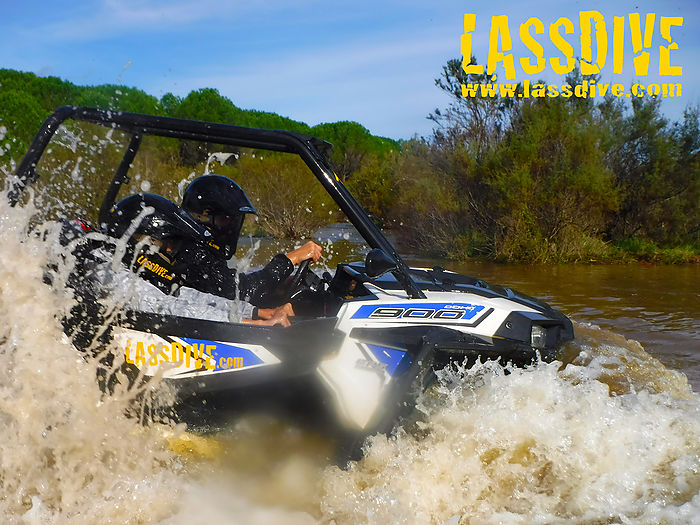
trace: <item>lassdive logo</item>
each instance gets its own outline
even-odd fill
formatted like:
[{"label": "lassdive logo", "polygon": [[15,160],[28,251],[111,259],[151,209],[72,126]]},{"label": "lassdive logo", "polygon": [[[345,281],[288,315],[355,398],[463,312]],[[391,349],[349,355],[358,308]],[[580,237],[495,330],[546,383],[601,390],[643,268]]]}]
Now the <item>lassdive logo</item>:
[{"label": "lassdive logo", "polygon": [[145,255],[140,255],[137,260],[137,263],[142,267],[153,273],[170,281],[174,278],[173,274],[169,272],[169,270],[163,266],[155,262],[150,259]]},{"label": "lassdive logo", "polygon": [[[624,56],[624,40],[627,24],[632,43],[635,75],[642,76],[648,75],[652,48],[652,41],[657,19],[655,13],[648,13],[643,22],[640,13],[631,13],[627,16],[615,16],[611,25],[599,11],[579,11],[581,74],[586,75],[599,74],[608,61],[609,34],[612,38],[612,60],[614,73],[621,74]],[[545,26],[539,18],[531,17],[519,26],[518,35],[525,47],[534,55],[535,64],[529,56],[520,59],[520,66],[527,75],[540,74],[549,65],[556,74],[564,75],[572,71],[575,65],[574,48],[561,33],[568,34],[576,33],[574,24],[569,18],[561,17],[548,27],[548,36],[551,42],[564,57],[555,56],[545,60],[543,44],[532,34],[545,34]],[[506,14],[491,17],[489,36],[487,74],[492,75],[499,64],[503,66],[507,80],[516,79],[516,67],[514,58],[509,18]],[[672,65],[671,51],[678,50],[678,43],[673,41],[670,29],[683,26],[683,16],[659,16],[658,29],[664,44],[658,47],[658,75],[682,75],[683,69],[681,65]],[[476,29],[476,14],[468,13],[464,15],[464,33],[461,38],[461,49],[464,61],[463,66],[466,73],[484,74],[483,65],[471,64],[472,46],[472,34]],[[596,55],[593,59],[593,44],[594,40],[596,44]]]},{"label": "lassdive logo", "polygon": [[390,320],[400,319],[405,320],[458,321],[471,320],[484,310],[485,306],[462,303],[452,303],[441,302],[437,303],[399,304],[362,305],[350,318],[355,319]]},{"label": "lassdive logo", "polygon": [[154,341],[139,339],[126,338],[124,349],[125,361],[138,367],[153,367],[163,364],[183,365],[189,368],[199,369],[203,368],[211,370],[217,368],[212,356],[212,350],[216,350],[216,344],[210,341],[199,344],[184,344],[175,341],[169,344],[165,343],[158,344]]},{"label": "lassdive logo", "polygon": [[[568,98],[572,96],[582,98],[610,95],[617,97],[640,97],[647,95],[654,97],[674,97],[682,95],[682,84],[677,82],[683,73],[677,38],[683,28],[683,16],[659,16],[655,13],[647,13],[644,17],[637,12],[607,18],[599,11],[587,10],[578,12],[578,24],[566,17],[560,17],[547,26],[541,19],[535,16],[516,24],[506,15],[492,16],[489,22],[481,19],[477,25],[477,14],[469,13],[464,14],[464,32],[461,37],[462,68],[466,74],[486,75],[494,82],[496,69],[501,67],[510,84],[466,83],[461,85],[463,97],[560,97]],[[550,71],[557,75],[567,75],[575,69],[578,55],[581,76],[600,75],[604,72],[613,73],[613,78],[623,79],[623,63],[632,63],[635,78],[644,77],[655,72],[661,77],[669,77],[670,83],[633,84],[631,90],[626,90],[623,83],[598,83],[591,77],[576,85],[562,84],[548,84],[521,77],[537,75]],[[488,32],[488,56],[486,66],[472,62],[473,55],[484,51],[473,46],[474,36]],[[513,56],[519,40],[527,52],[523,57]],[[522,85],[514,84],[517,79]]]}]

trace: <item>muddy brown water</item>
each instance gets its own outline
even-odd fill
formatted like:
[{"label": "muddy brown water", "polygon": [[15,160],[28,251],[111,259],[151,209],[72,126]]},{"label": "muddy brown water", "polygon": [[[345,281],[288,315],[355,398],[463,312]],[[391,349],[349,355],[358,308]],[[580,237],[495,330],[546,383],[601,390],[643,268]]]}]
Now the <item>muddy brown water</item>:
[{"label": "muddy brown water", "polygon": [[[0,523],[157,523],[334,524],[341,525],[511,523],[700,523],[700,394],[689,392],[683,375],[670,371],[621,336],[639,340],[649,352],[698,383],[698,267],[579,266],[545,267],[447,264],[443,266],[540,297],[575,319],[579,354],[565,368],[553,363],[506,371],[491,361],[465,370],[446,370],[438,385],[419,397],[416,425],[397,428],[393,435],[375,435],[367,442],[363,459],[341,470],[328,461],[327,440],[288,422],[246,416],[206,435],[187,432],[180,426],[143,425],[125,413],[133,398],[125,390],[105,399],[96,384],[97,360],[80,359],[63,334],[55,313],[70,304],[64,295],[43,284],[47,244],[24,233],[31,210],[9,207],[0,200],[0,243],[11,256],[0,270],[0,435],[3,445],[0,455]],[[352,245],[326,246],[324,261],[331,271],[338,260],[360,260],[361,254]],[[435,262],[408,260],[412,265],[429,266]]]}]

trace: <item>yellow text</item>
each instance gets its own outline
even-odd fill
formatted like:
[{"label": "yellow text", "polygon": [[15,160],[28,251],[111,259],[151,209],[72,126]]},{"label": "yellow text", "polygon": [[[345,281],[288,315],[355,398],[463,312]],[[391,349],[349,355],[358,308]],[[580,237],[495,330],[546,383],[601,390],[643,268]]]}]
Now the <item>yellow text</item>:
[{"label": "yellow text", "polygon": [[165,363],[171,363],[180,365],[184,363],[186,367],[202,368],[202,363],[206,369],[215,369],[216,365],[211,353],[217,348],[215,344],[198,344],[184,345],[174,342],[170,345],[164,343],[160,345],[127,339],[125,350],[125,359],[127,363],[139,366],[155,366]]},{"label": "yellow text", "polygon": [[137,263],[148,270],[168,280],[173,280],[173,275],[169,273],[166,268],[152,261],[144,255],[140,255],[137,260]]},{"label": "yellow text", "polygon": [[[652,39],[656,26],[664,42],[658,46],[658,75],[681,76],[684,68],[679,65],[672,65],[671,51],[678,50],[678,44],[672,40],[671,28],[683,26],[683,16],[658,16],[654,13],[647,13],[643,20],[639,13],[631,13],[627,16],[615,16],[610,25],[599,11],[579,11],[579,23],[580,31],[578,48],[582,75],[599,74],[606,65],[610,47],[612,51],[613,72],[621,75],[624,56],[624,41],[626,34],[630,37],[633,50],[633,63],[636,76],[648,75],[651,53],[657,51],[652,48]],[[522,57],[519,61],[520,67],[528,76],[542,72],[548,64],[556,74],[564,75],[572,71],[575,65],[574,47],[567,37],[575,33],[574,23],[569,18],[561,17],[550,25],[547,32],[540,18],[532,17],[520,25],[516,33],[523,45],[532,53],[532,57]],[[503,67],[507,80],[516,79],[516,64],[512,53],[513,45],[508,15],[500,15],[491,17],[486,75],[492,76],[499,65]],[[466,13],[464,17],[464,32],[461,36],[462,69],[468,74],[484,74],[484,65],[471,63],[473,34],[476,29],[476,14]],[[536,37],[546,33],[560,55],[544,58],[544,46]],[[609,34],[613,45],[609,46]],[[627,33],[626,24],[630,27]],[[611,25],[612,33],[608,33]],[[593,45],[595,41],[595,57]]]}]

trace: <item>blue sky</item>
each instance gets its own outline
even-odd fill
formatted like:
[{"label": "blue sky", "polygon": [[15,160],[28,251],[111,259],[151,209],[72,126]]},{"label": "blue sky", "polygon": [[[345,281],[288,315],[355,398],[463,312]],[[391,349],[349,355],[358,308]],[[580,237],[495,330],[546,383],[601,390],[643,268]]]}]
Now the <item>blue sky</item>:
[{"label": "blue sky", "polygon": [[[578,55],[579,10],[599,10],[605,17],[611,43],[613,16],[653,12],[660,16],[684,16],[683,26],[671,32],[680,49],[672,52],[671,65],[683,65],[683,96],[675,101],[665,100],[662,107],[670,118],[678,119],[687,104],[700,104],[700,74],[697,65],[700,54],[700,2],[688,0],[653,1],[537,1],[527,2],[419,1],[382,1],[326,2],[314,0],[280,1],[100,0],[44,1],[28,0],[4,3],[0,17],[0,66],[58,77],[80,85],[112,83],[136,87],[158,97],[170,91],[183,97],[192,90],[211,86],[242,108],[273,111],[311,125],[341,120],[357,120],[375,134],[406,139],[415,134],[428,136],[433,126],[425,117],[437,107],[444,107],[449,100],[433,85],[447,59],[459,56],[464,13],[477,13],[473,52],[481,62],[486,60],[491,15],[508,15],[516,62],[530,53],[519,43],[518,26],[534,15],[547,26],[564,15],[573,21],[577,33],[566,36]],[[624,75],[612,75],[611,50],[603,72],[603,81],[630,84],[634,78],[629,27],[626,28]],[[658,45],[662,42],[656,19],[649,71],[658,70]],[[545,34],[536,38],[545,45],[545,57],[556,54]],[[539,75],[550,81],[563,81],[551,73]],[[655,82],[659,77],[651,74],[640,81]],[[526,77],[520,70],[518,80]]]}]

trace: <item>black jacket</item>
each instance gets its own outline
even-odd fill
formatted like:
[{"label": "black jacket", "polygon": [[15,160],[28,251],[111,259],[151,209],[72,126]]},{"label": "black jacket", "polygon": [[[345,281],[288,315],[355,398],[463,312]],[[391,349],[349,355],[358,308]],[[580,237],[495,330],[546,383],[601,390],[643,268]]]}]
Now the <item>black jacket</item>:
[{"label": "black jacket", "polygon": [[173,271],[178,278],[180,285],[185,286],[230,299],[241,299],[256,306],[268,306],[274,303],[274,292],[293,271],[294,267],[292,263],[286,255],[282,254],[275,255],[263,269],[250,273],[244,274],[228,267],[226,261],[207,247],[200,244],[193,243],[184,247],[178,252],[173,265]]},{"label": "black jacket", "polygon": [[[184,286],[229,299],[240,299],[260,307],[279,306],[279,294],[275,293],[283,282],[294,271],[294,266],[285,254],[275,255],[266,266],[260,270],[245,274],[228,267],[225,259],[206,245],[193,241],[186,244],[172,257],[147,247],[138,252],[134,250],[136,246],[130,242],[122,259],[122,263],[167,294],[176,295],[179,288]],[[87,241],[76,246],[75,253],[78,264],[72,273],[73,279],[69,284],[72,288],[81,289],[87,285],[81,281],[94,269],[104,263],[102,259],[94,257],[98,249],[114,254],[114,246],[107,242]]]},{"label": "black jacket", "polygon": [[[152,250],[135,253],[135,246],[130,243],[121,259],[122,263],[167,294],[176,294],[181,285],[230,299],[241,299],[260,307],[278,306],[281,302],[279,295],[275,293],[283,282],[293,271],[294,265],[284,254],[277,254],[262,270],[244,274],[228,267],[223,257],[213,252],[209,247],[199,244],[191,244],[184,247],[172,258],[163,255]],[[114,243],[102,240],[84,238],[73,249],[75,264],[67,279],[67,286],[73,289],[80,300],[73,307],[70,314],[63,319],[65,329],[79,348],[88,350],[109,309],[101,301],[106,291],[101,289],[100,280],[93,272],[99,272],[115,254]],[[56,279],[55,267],[44,276],[46,282],[51,283]],[[66,238],[65,244],[74,239],[83,236],[83,231]],[[70,224],[63,229],[71,230]]]}]

